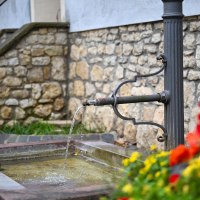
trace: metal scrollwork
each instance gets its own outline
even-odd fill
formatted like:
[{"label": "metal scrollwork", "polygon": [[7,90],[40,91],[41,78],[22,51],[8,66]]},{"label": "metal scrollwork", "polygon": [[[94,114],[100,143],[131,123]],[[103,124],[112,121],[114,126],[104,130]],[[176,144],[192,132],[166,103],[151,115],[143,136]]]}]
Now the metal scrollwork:
[{"label": "metal scrollwork", "polygon": [[157,140],[160,142],[164,142],[166,140],[167,136],[167,132],[164,126],[161,125],[154,122],[144,122],[146,121],[137,122],[135,118],[129,117],[127,117],[121,114],[118,109],[117,94],[120,89],[124,84],[136,82],[138,78],[143,78],[153,76],[158,74],[163,71],[166,66],[167,66],[167,62],[166,57],[162,54],[157,57],[157,60],[161,60],[163,64],[163,66],[157,71],[153,73],[141,75],[141,74],[136,75],[132,80],[126,80],[119,84],[114,90],[111,95],[112,98],[113,96],[114,102],[113,109],[116,115],[122,119],[124,120],[128,120],[132,121],[134,125],[146,125],[144,124],[156,126],[163,130],[163,134],[157,137]]}]

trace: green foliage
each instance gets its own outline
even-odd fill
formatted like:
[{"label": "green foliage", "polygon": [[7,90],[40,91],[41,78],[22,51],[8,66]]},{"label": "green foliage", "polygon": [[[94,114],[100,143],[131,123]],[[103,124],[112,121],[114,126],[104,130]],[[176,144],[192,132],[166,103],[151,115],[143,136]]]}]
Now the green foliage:
[{"label": "green foliage", "polygon": [[[67,125],[63,127],[59,127],[55,125],[43,122],[36,122],[29,124],[22,124],[15,122],[12,126],[8,125],[3,125],[0,129],[0,134],[8,134],[27,135],[42,135],[61,134],[68,134],[70,129],[70,125]],[[94,130],[85,128],[84,125],[80,124],[75,124],[72,134],[78,134],[82,133],[83,134],[90,133],[94,133],[101,132],[98,130]]]}]

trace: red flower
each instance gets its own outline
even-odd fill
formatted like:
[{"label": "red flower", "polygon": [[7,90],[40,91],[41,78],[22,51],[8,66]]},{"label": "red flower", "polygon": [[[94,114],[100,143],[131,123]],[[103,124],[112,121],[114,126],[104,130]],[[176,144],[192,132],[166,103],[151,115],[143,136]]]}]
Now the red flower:
[{"label": "red flower", "polygon": [[129,200],[129,198],[127,197],[119,197],[121,198],[117,198],[117,200]]},{"label": "red flower", "polygon": [[169,162],[170,166],[173,166],[180,163],[188,161],[192,156],[190,150],[186,147],[184,145],[180,145],[176,147],[176,148],[172,150],[169,158]]},{"label": "red flower", "polygon": [[186,140],[190,147],[190,149],[192,156],[193,156],[199,152],[200,150],[200,136],[195,133],[191,133],[193,132],[189,133],[188,133],[186,137]]},{"label": "red flower", "polygon": [[180,176],[179,174],[174,174],[170,175],[169,179],[169,183],[172,184],[176,184],[176,183],[178,180]]}]

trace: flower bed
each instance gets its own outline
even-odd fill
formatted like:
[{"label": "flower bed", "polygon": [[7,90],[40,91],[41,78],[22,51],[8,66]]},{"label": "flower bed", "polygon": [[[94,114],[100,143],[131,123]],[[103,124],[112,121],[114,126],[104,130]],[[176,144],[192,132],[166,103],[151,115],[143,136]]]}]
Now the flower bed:
[{"label": "flower bed", "polygon": [[200,151],[200,113],[197,119],[197,124],[195,130],[192,132],[188,133],[186,137],[187,145],[180,145],[168,152],[162,151],[157,150],[155,146],[151,146],[151,154],[143,161],[141,154],[137,152],[133,152],[130,158],[123,160],[124,170],[124,176],[120,183],[116,187],[115,191],[109,199],[112,200],[181,200],[195,200],[200,199],[200,191],[198,187],[200,183],[200,158],[198,155]]}]

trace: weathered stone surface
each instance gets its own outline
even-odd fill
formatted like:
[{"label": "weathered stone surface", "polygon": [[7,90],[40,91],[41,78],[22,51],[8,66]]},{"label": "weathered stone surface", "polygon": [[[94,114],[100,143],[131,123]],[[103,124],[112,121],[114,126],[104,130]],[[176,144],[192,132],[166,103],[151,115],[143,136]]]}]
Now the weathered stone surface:
[{"label": "weathered stone surface", "polygon": [[38,100],[39,103],[44,104],[48,103],[52,103],[54,101],[51,99],[42,99],[42,98]]},{"label": "weathered stone surface", "polygon": [[69,79],[71,80],[75,78],[76,76],[76,62],[71,62],[69,66]]},{"label": "weathered stone surface", "polygon": [[33,44],[37,42],[38,40],[38,35],[29,35],[26,40],[26,43],[29,44]]},{"label": "weathered stone surface", "polygon": [[124,68],[120,66],[118,66],[116,70],[115,75],[116,79],[118,79],[119,80],[124,78]]},{"label": "weathered stone surface", "polygon": [[3,106],[0,110],[0,114],[3,119],[11,119],[12,113],[12,108],[11,108],[7,106]]},{"label": "weathered stone surface", "polygon": [[0,79],[3,79],[6,75],[6,68],[0,68]]},{"label": "weathered stone surface", "polygon": [[77,98],[71,97],[68,102],[68,109],[69,115],[71,120],[72,118],[73,117],[75,112],[77,109],[81,104],[81,100]]},{"label": "weathered stone surface", "polygon": [[5,66],[7,66],[8,62],[7,59],[0,59],[0,67]]},{"label": "weathered stone surface", "polygon": [[25,121],[24,119],[24,124],[30,124],[41,120],[41,118],[38,118],[30,116],[31,117],[28,117]]},{"label": "weathered stone surface", "polygon": [[77,76],[81,78],[83,80],[87,80],[89,77],[89,66],[86,61],[80,61],[79,63],[78,61],[76,68],[76,72]]},{"label": "weathered stone surface", "polygon": [[184,56],[183,58],[183,62],[184,68],[195,68],[196,66],[196,58],[195,60],[194,56]]},{"label": "weathered stone surface", "polygon": [[200,78],[200,72],[198,71],[193,70],[189,70],[188,76],[188,80],[194,80],[192,81],[196,80],[199,80]]},{"label": "weathered stone surface", "polygon": [[135,57],[136,56],[141,55],[143,51],[144,45],[142,42],[137,42],[139,43],[135,43],[134,46],[132,53]]},{"label": "weathered stone surface", "polygon": [[155,110],[155,106],[146,106],[145,104],[143,112],[143,118],[141,118],[145,121],[153,121],[154,114]]},{"label": "weathered stone surface", "polygon": [[200,45],[198,45],[196,49],[196,59],[200,60]]},{"label": "weathered stone surface", "polygon": [[71,47],[71,51],[70,56],[72,60],[77,61],[80,59],[80,53],[79,49],[76,45],[72,45]]},{"label": "weathered stone surface", "polygon": [[192,107],[194,103],[191,102],[194,102],[195,96],[195,83],[193,82],[184,82],[184,104],[186,107],[190,107],[190,108]]},{"label": "weathered stone surface", "polygon": [[[95,119],[96,123],[96,128],[98,128],[105,131],[110,131],[112,129],[114,121],[114,113],[112,109],[113,108],[107,107],[98,107],[96,110],[96,114]],[[93,119],[90,120],[90,121],[94,119],[94,116],[93,118]]]},{"label": "weathered stone surface", "polygon": [[3,84],[6,86],[14,87],[15,86],[20,86],[22,84],[22,80],[20,78],[9,76],[8,76],[3,80]]},{"label": "weathered stone surface", "polygon": [[135,126],[133,125],[134,124],[129,122],[125,124],[124,129],[124,136],[126,140],[133,144],[137,143],[136,142],[136,136],[137,130]]},{"label": "weathered stone surface", "polygon": [[42,89],[40,84],[32,84],[32,91],[31,95],[33,99],[39,99],[40,98],[42,93]]},{"label": "weathered stone surface", "polygon": [[55,36],[53,35],[48,35],[50,34],[46,35],[38,35],[38,43],[43,44],[54,44],[55,42]]},{"label": "weathered stone surface", "polygon": [[20,53],[19,58],[20,65],[27,65],[31,63],[31,59],[30,55],[21,54]]},{"label": "weathered stone surface", "polygon": [[27,68],[23,66],[18,66],[14,68],[14,72],[16,73],[16,76],[21,77],[23,77],[27,75]]},{"label": "weathered stone surface", "polygon": [[94,81],[101,81],[103,76],[103,71],[102,67],[98,65],[94,65],[92,68],[91,73],[91,80]]},{"label": "weathered stone surface", "polygon": [[66,66],[64,58],[60,57],[53,57],[52,60],[52,76],[54,80],[65,80],[65,70]]},{"label": "weathered stone surface", "polygon": [[64,105],[65,105],[65,101],[64,98],[57,98],[56,100],[55,98],[54,107],[55,112],[56,111],[61,111],[59,110],[63,109]]},{"label": "weathered stone surface", "polygon": [[146,125],[141,125],[143,126],[138,126],[137,130],[136,139],[137,143],[137,147],[149,148],[152,145],[157,143],[156,138],[156,134],[155,130],[152,126]]},{"label": "weathered stone surface", "polygon": [[188,33],[190,34],[186,34],[183,40],[183,45],[188,49],[193,49],[194,48],[195,40],[195,35],[192,33]]},{"label": "weathered stone surface", "polygon": [[21,108],[17,107],[15,110],[15,118],[16,120],[23,119],[26,117],[26,112]]},{"label": "weathered stone surface", "polygon": [[75,96],[79,96],[83,97],[85,93],[85,87],[82,81],[78,80],[74,81],[73,95],[74,94]]},{"label": "weathered stone surface", "polygon": [[10,106],[15,106],[19,105],[19,103],[17,99],[15,99],[11,98],[13,99],[8,99],[5,101],[5,105]]},{"label": "weathered stone surface", "polygon": [[37,66],[41,66],[48,65],[50,62],[50,58],[48,56],[45,56],[41,57],[36,57],[32,58],[32,64]]},{"label": "weathered stone surface", "polygon": [[10,88],[5,86],[1,86],[0,89],[0,98],[5,98],[9,96],[10,92]]},{"label": "weathered stone surface", "polygon": [[44,46],[42,45],[36,45],[32,46],[31,50],[31,54],[33,57],[38,56],[43,56],[44,54]]},{"label": "weathered stone surface", "polygon": [[135,95],[133,96],[138,95],[138,96],[141,95],[151,95],[153,93],[151,88],[142,86],[143,87],[136,87],[138,88],[135,87],[133,88],[131,93],[133,94],[131,95]]},{"label": "weathered stone surface", "polygon": [[43,92],[42,98],[47,99],[55,98],[61,95],[62,93],[62,89],[59,83],[55,82],[49,82],[51,83],[46,83],[42,84],[42,94]]},{"label": "weathered stone surface", "polygon": [[59,120],[63,118],[63,117],[62,113],[51,113],[50,117],[48,118],[51,120]]},{"label": "weathered stone surface", "polygon": [[43,67],[43,76],[44,80],[49,80],[51,77],[51,70],[50,66],[47,66]]},{"label": "weathered stone surface", "polygon": [[94,85],[88,82],[87,82],[85,86],[86,92],[86,97],[89,97],[95,94],[96,93],[96,89],[95,89]]},{"label": "weathered stone surface", "polygon": [[15,66],[19,64],[19,60],[16,56],[16,58],[12,58],[8,59],[8,65],[11,66]]},{"label": "weathered stone surface", "polygon": [[147,52],[152,53],[156,53],[157,51],[157,46],[155,44],[151,44],[151,45],[146,44],[145,46],[144,44],[144,48]]},{"label": "weathered stone surface", "polygon": [[43,82],[43,71],[41,67],[36,67],[38,68],[33,68],[28,71],[28,73],[27,78],[29,82],[34,83]]},{"label": "weathered stone surface", "polygon": [[152,43],[157,43],[161,42],[161,34],[160,33],[156,33],[152,35],[152,40],[151,38]]},{"label": "weathered stone surface", "polygon": [[29,91],[25,89],[21,89],[23,90],[13,90],[11,93],[12,97],[19,99],[23,99],[29,97]]},{"label": "weathered stone surface", "polygon": [[15,50],[11,50],[9,51],[5,54],[5,58],[14,58],[15,57],[16,59],[17,55],[17,50],[13,49]]},{"label": "weathered stone surface", "polygon": [[89,48],[88,49],[88,53],[94,55],[98,54],[97,53],[97,47],[91,47]]},{"label": "weathered stone surface", "polygon": [[36,105],[36,101],[32,99],[28,98],[30,99],[24,99],[20,101],[20,106],[21,108],[25,108],[34,107]]},{"label": "weathered stone surface", "polygon": [[115,49],[115,44],[108,44],[110,45],[106,45],[105,48],[105,54],[112,55],[114,53]]},{"label": "weathered stone surface", "polygon": [[130,44],[123,44],[123,54],[127,56],[130,55],[133,49],[133,46]]},{"label": "weathered stone surface", "polygon": [[50,115],[52,111],[52,108],[53,106],[49,104],[45,105],[39,105],[34,108],[34,114],[40,117],[46,117]]},{"label": "weathered stone surface", "polygon": [[47,55],[50,56],[61,56],[63,53],[63,47],[62,46],[58,46],[52,45],[50,46],[46,46],[44,50]]},{"label": "weathered stone surface", "polygon": [[164,118],[164,107],[162,106],[158,106],[160,107],[156,108],[154,115],[153,121],[159,124],[163,124]]},{"label": "weathered stone surface", "polygon": [[66,45],[67,43],[67,32],[65,33],[56,33],[55,36],[55,43],[61,45]]},{"label": "weathered stone surface", "polygon": [[104,69],[103,74],[102,80],[107,81],[112,81],[114,78],[114,68],[112,67],[108,67]]}]

